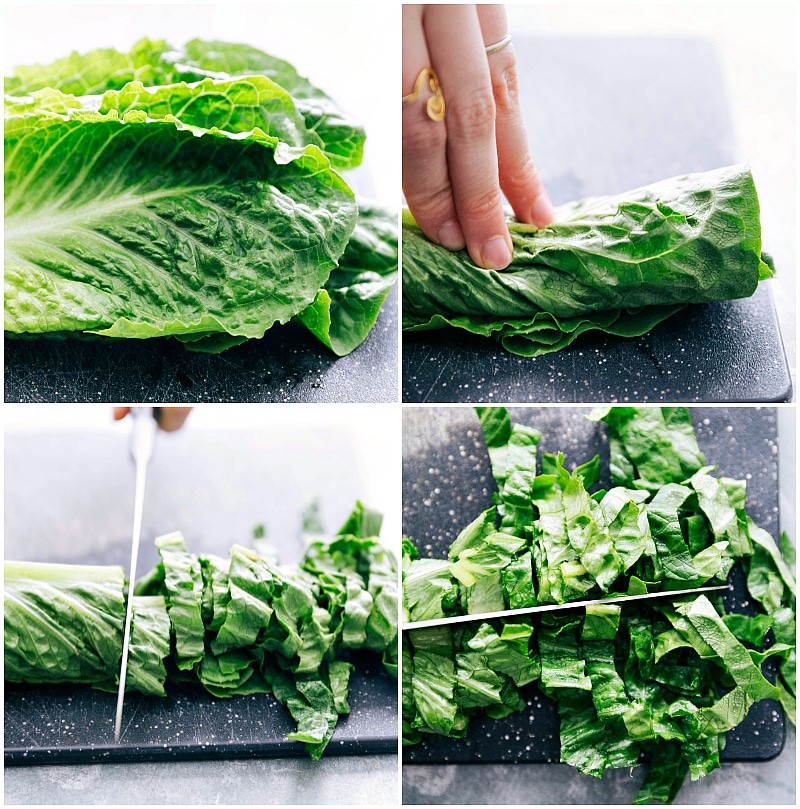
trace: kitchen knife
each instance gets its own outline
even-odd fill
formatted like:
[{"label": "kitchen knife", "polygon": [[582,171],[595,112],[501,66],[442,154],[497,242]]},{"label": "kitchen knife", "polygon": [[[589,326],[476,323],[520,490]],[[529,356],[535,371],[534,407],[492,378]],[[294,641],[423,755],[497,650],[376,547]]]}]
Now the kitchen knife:
[{"label": "kitchen knife", "polygon": [[159,408],[145,407],[133,407],[130,412],[132,423],[130,452],[134,461],[136,478],[135,489],[134,511],[128,593],[124,631],[115,725],[115,743],[120,741],[122,713],[124,699],[132,615],[133,588],[135,581],[142,521],[147,468],[152,455],[158,424]]},{"label": "kitchen knife", "polygon": [[581,601],[575,601],[558,604],[548,604],[531,607],[502,611],[461,615],[403,623],[402,630],[419,629],[471,621],[522,616],[540,612],[550,612],[583,607],[591,605],[611,604],[659,598],[668,598],[705,592],[731,589],[730,585],[720,585],[633,595],[625,595]]}]

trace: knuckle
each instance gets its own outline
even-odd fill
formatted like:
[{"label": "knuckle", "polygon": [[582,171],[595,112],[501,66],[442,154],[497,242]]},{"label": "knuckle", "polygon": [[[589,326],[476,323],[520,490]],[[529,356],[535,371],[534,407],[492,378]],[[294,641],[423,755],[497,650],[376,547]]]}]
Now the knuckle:
[{"label": "knuckle", "polygon": [[442,153],[445,147],[446,137],[445,128],[440,124],[421,116],[417,118],[413,118],[403,124],[403,149],[406,156],[412,159],[416,157],[438,152]]},{"label": "knuckle", "polygon": [[431,230],[434,234],[442,224],[453,218],[453,206],[451,187],[447,185],[432,189],[404,188],[407,204],[418,223],[425,230]]},{"label": "knuckle", "polygon": [[537,195],[543,190],[541,181],[533,159],[528,152],[520,155],[518,160],[512,163],[507,160],[500,162],[501,183],[509,190],[526,190],[530,193]]},{"label": "knuckle", "polygon": [[459,207],[459,217],[471,222],[489,222],[502,211],[502,198],[499,186],[486,190],[473,193],[463,200]]},{"label": "knuckle", "polygon": [[516,110],[519,104],[519,80],[516,62],[512,60],[500,68],[492,72],[492,87],[497,108],[499,113],[508,114]]},{"label": "knuckle", "polygon": [[480,140],[487,139],[493,136],[495,123],[495,102],[491,87],[477,89],[466,98],[453,103],[452,110],[448,108],[448,133],[455,137],[473,140]]}]

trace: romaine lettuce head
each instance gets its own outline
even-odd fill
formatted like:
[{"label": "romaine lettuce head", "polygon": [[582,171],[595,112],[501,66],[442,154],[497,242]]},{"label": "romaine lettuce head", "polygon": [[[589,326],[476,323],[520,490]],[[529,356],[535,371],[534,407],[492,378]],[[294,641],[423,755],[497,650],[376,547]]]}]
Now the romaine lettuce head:
[{"label": "romaine lettuce head", "polygon": [[393,213],[362,202],[360,214],[352,190],[337,171],[360,164],[365,136],[330,99],[286,63],[248,46],[195,40],[180,51],[161,41],[141,40],[128,54],[106,49],[16,70],[5,82],[5,330],[12,336],[96,335],[114,338],[176,337],[192,350],[216,353],[296,317],[339,357],[351,352],[366,338],[397,276],[397,229]]}]

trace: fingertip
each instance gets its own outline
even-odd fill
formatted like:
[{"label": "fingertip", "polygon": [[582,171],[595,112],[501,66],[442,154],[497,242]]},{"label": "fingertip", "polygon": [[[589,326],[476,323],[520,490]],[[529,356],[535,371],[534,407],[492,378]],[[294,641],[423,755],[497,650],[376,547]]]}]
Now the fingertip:
[{"label": "fingertip", "polygon": [[461,250],[467,245],[461,227],[457,221],[451,220],[441,227],[437,234],[437,240],[440,245],[450,251],[457,251]]},{"label": "fingertip", "polygon": [[487,239],[481,247],[479,264],[485,269],[490,270],[503,270],[511,263],[512,255],[508,242],[508,237],[498,235]]},{"label": "fingertip", "polygon": [[166,432],[172,432],[178,430],[184,423],[187,419],[192,408],[190,407],[163,407],[160,409],[159,426]]},{"label": "fingertip", "polygon": [[529,221],[537,227],[543,228],[555,222],[555,210],[546,193],[543,191],[536,199],[531,207],[529,217]]}]

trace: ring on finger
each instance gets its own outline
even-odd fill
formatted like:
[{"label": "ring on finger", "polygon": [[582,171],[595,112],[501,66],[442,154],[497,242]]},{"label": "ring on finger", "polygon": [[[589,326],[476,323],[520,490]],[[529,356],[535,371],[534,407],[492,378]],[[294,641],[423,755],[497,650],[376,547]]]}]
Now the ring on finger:
[{"label": "ring on finger", "polygon": [[506,34],[502,39],[492,44],[485,47],[485,53],[490,54],[495,53],[505,48],[510,44],[512,39],[511,34]]},{"label": "ring on finger", "polygon": [[402,101],[404,106],[420,98],[426,88],[431,94],[425,101],[426,114],[432,121],[439,122],[445,118],[445,99],[437,76],[433,68],[427,67],[421,70],[415,79],[414,88],[410,94],[403,96]]}]

